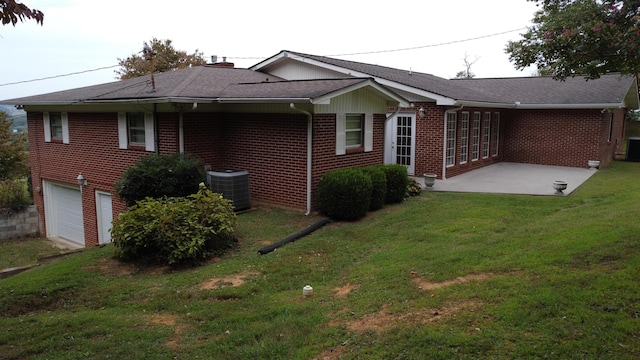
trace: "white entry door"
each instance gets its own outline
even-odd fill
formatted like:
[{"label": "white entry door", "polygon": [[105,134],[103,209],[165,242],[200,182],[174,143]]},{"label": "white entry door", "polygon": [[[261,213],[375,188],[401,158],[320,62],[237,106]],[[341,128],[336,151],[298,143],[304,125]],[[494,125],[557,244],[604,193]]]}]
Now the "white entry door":
[{"label": "white entry door", "polygon": [[385,164],[400,164],[406,166],[409,175],[414,175],[415,169],[415,114],[398,114],[388,121],[385,131]]},{"label": "white entry door", "polygon": [[71,186],[43,181],[44,195],[45,213],[47,236],[51,238],[60,238],[82,246],[85,246],[82,202],[82,198],[80,188]]},{"label": "white entry door", "polygon": [[111,242],[111,235],[110,231],[112,226],[113,215],[112,210],[112,201],[111,194],[106,192],[96,191],[96,211],[98,223],[98,236],[99,244],[105,244]]}]

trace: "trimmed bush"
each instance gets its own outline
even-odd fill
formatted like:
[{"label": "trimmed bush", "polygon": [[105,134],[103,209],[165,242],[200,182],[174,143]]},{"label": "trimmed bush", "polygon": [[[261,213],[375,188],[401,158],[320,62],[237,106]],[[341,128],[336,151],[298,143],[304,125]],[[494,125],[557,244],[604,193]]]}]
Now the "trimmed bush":
[{"label": "trimmed bush", "polygon": [[369,176],[371,180],[372,184],[371,201],[370,199],[369,211],[374,211],[383,208],[385,201],[387,190],[387,182],[385,173],[381,166],[370,166],[362,168],[365,174]]},{"label": "trimmed bush", "polygon": [[398,164],[392,164],[388,165],[384,165],[382,168],[385,172],[387,183],[387,191],[385,199],[385,203],[388,204],[398,203],[403,201],[407,190],[408,180],[408,174],[405,166]]},{"label": "trimmed bush", "polygon": [[200,160],[193,156],[182,154],[171,154],[156,156],[147,156],[140,159],[134,166],[127,169],[116,183],[115,189],[119,197],[125,201],[128,206],[132,206],[138,201],[148,197],[156,199],[164,197],[183,197],[198,192],[198,184],[205,181],[205,175],[199,168]]},{"label": "trimmed bush", "polygon": [[318,186],[318,203],[319,211],[334,220],[356,220],[365,216],[370,206],[372,187],[372,179],[360,169],[338,169],[327,173],[322,177]]},{"label": "trimmed bush", "polygon": [[139,201],[125,213],[119,215],[113,224],[111,233],[115,249],[115,257],[125,261],[139,261],[144,263],[178,265],[196,264],[215,254],[219,254],[232,247],[236,240],[233,234],[236,217],[230,201],[208,190],[202,183],[198,192],[190,196],[156,199],[149,198]]},{"label": "trimmed bush", "polygon": [[8,179],[6,180],[0,181],[0,209],[8,209],[14,211],[18,211],[32,203],[32,200],[29,192],[29,188],[27,179],[18,179],[14,180]]}]

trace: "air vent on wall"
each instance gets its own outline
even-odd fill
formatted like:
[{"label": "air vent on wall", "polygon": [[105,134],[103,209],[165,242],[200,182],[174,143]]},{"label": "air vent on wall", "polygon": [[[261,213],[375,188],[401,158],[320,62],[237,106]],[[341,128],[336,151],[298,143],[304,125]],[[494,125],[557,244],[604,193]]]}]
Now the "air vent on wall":
[{"label": "air vent on wall", "polygon": [[226,169],[226,170],[207,171],[207,180],[209,187],[213,192],[222,194],[224,198],[231,200],[236,211],[250,208],[249,172],[245,170]]},{"label": "air vent on wall", "polygon": [[628,139],[626,155],[626,160],[631,161],[640,161],[640,137],[631,137]]}]

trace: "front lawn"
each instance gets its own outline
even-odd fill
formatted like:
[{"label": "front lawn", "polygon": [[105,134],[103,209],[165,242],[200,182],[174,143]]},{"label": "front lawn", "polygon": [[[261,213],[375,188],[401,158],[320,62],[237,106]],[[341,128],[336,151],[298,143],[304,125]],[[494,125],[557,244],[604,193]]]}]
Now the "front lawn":
[{"label": "front lawn", "polygon": [[[140,268],[112,260],[113,247],[94,248],[0,281],[0,359],[151,359],[468,359],[581,358],[640,359],[640,181],[640,163],[616,162],[596,174],[572,195],[561,197],[426,192],[399,205],[388,206],[354,223],[331,223],[308,236],[263,256],[257,250],[313,223],[319,219],[276,208],[262,208],[239,216],[239,249],[198,268],[175,270],[167,268]],[[314,295],[303,298],[302,287],[312,285]]]}]

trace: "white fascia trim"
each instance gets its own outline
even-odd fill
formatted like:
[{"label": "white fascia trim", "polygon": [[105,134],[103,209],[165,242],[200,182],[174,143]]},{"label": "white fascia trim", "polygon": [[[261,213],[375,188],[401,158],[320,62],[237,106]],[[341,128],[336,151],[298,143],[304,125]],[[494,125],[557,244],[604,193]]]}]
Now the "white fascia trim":
[{"label": "white fascia trim", "polygon": [[262,68],[282,58],[289,58],[298,61],[303,62],[347,75],[357,77],[372,78],[379,84],[412,93],[435,100],[438,105],[456,105],[455,100],[447,97],[422,90],[409,86],[381,78],[373,76],[370,74],[356,71],[333,65],[322,62],[297,55],[289,55],[285,51],[255,66],[254,70]]},{"label": "white fascia trim", "polygon": [[271,64],[283,58],[285,58],[289,57],[289,53],[285,51],[281,51],[281,52],[269,58],[262,61],[255,65],[248,68],[250,70],[258,71],[259,70],[270,65]]},{"label": "white fascia trim", "polygon": [[308,98],[220,98],[215,102],[222,103],[253,103],[257,104],[262,103],[288,103],[286,104],[293,103],[312,103],[312,99]]},{"label": "white fascia trim", "polygon": [[409,107],[410,105],[408,101],[399,95],[382,86],[378,83],[370,78],[369,78],[360,82],[346,87],[322,96],[312,99],[313,104],[330,104],[330,99],[365,87],[371,87],[378,91],[390,99],[398,103],[400,107]]}]

